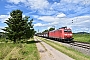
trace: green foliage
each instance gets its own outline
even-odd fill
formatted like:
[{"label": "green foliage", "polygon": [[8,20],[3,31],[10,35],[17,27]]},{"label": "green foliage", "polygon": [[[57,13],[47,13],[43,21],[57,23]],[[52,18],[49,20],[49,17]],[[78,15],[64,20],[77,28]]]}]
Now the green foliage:
[{"label": "green foliage", "polygon": [[49,31],[55,30],[55,28],[50,28]]},{"label": "green foliage", "polygon": [[6,37],[4,33],[5,32],[0,32],[0,38],[5,38]]},{"label": "green foliage", "polygon": [[14,43],[15,43],[21,40],[22,39],[24,39],[32,37],[34,35],[34,31],[32,23],[33,19],[29,21],[31,22],[28,22],[28,19],[31,18],[27,16],[23,18],[22,19],[22,14],[23,12],[19,10],[15,10],[11,12],[10,15],[12,17],[8,18],[8,21],[7,19],[5,23],[9,26],[4,28],[6,29],[2,29],[7,32],[5,33],[10,40],[14,41]]},{"label": "green foliage", "polygon": [[[27,24],[25,25],[26,29],[24,30],[24,34],[26,38],[30,38],[30,37],[33,37],[34,34],[35,32],[32,24],[33,23],[33,19],[32,19],[28,22],[28,20],[30,17],[27,17],[27,16],[24,19],[26,21]],[[28,22],[28,23],[27,22]]]},{"label": "green foliage", "polygon": [[44,30],[46,31],[42,31],[44,32],[48,32],[48,30]]},{"label": "green foliage", "polygon": [[46,32],[55,30],[55,28],[50,28],[49,30],[45,30],[42,32]]}]

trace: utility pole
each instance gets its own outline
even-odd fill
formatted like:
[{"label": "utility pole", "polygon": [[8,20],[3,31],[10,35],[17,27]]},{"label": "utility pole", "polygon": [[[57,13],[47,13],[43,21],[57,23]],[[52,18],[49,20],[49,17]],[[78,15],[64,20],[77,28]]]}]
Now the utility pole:
[{"label": "utility pole", "polygon": [[0,31],[1,33],[1,29],[0,27]]},{"label": "utility pole", "polygon": [[38,32],[39,34],[39,30],[38,28]]}]

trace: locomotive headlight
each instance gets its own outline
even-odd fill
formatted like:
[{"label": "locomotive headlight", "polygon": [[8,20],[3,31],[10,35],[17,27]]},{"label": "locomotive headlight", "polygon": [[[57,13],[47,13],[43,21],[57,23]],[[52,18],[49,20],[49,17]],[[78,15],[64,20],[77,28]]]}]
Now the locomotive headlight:
[{"label": "locomotive headlight", "polygon": [[72,36],[72,34],[69,35]]},{"label": "locomotive headlight", "polygon": [[63,34],[66,35],[68,34]]},{"label": "locomotive headlight", "polygon": [[65,36],[69,35],[72,36],[72,34],[64,34]]}]

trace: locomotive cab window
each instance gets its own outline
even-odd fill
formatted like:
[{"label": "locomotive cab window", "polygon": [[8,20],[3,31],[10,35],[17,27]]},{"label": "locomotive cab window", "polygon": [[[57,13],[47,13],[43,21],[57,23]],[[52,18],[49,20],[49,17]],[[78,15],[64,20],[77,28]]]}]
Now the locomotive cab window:
[{"label": "locomotive cab window", "polygon": [[71,30],[68,30],[68,32],[71,32]]},{"label": "locomotive cab window", "polygon": [[64,32],[71,32],[71,30],[64,30]]}]

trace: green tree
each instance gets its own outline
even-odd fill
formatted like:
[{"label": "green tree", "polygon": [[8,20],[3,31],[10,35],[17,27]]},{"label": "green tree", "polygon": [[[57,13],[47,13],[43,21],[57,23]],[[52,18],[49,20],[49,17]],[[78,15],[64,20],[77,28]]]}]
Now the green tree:
[{"label": "green tree", "polygon": [[[33,19],[32,19],[28,22],[28,21],[30,17],[26,16],[24,17],[24,21],[26,21],[27,24],[25,25],[25,30],[24,31],[25,38],[30,38],[30,37],[33,37],[34,34],[35,34],[34,28],[33,27],[34,25],[32,23],[33,23]],[[28,23],[27,23],[28,22]]]},{"label": "green tree", "polygon": [[43,32],[48,32],[48,30],[44,30]]},{"label": "green tree", "polygon": [[[27,38],[27,35],[28,37],[29,38],[31,31],[30,32],[31,28],[30,30],[31,27],[28,21],[28,18],[30,17],[26,17],[22,18],[22,14],[23,12],[19,10],[13,10],[10,14],[10,16],[12,17],[8,18],[8,21],[7,19],[5,23],[9,26],[4,28],[6,29],[2,29],[7,32],[6,33],[6,34],[10,40],[14,41],[14,43],[15,43],[23,38]],[[32,26],[32,23],[31,24]],[[29,35],[28,35],[28,34],[29,34]]]},{"label": "green tree", "polygon": [[55,30],[55,28],[50,28],[49,31]]},{"label": "green tree", "polygon": [[35,33],[35,31],[33,27],[35,25],[31,24],[33,23],[33,19],[31,19],[30,22],[28,22],[30,29],[30,37],[33,37]]}]

